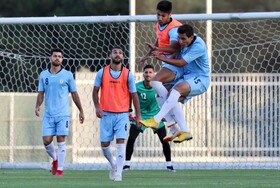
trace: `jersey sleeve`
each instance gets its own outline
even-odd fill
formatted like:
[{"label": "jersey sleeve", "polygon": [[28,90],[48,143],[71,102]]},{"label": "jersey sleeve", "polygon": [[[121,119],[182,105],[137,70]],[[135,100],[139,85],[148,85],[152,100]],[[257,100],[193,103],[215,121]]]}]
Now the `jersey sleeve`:
[{"label": "jersey sleeve", "polygon": [[136,87],[135,80],[133,74],[129,71],[128,81],[129,89],[130,93],[136,93],[137,92]]},{"label": "jersey sleeve", "polygon": [[168,33],[170,39],[170,43],[172,41],[178,41],[178,33],[177,32],[178,28],[176,26],[175,28],[171,28]]},{"label": "jersey sleeve", "polygon": [[103,68],[99,70],[96,75],[94,82],[94,87],[101,87],[101,83],[102,79],[103,71],[104,68]]},{"label": "jersey sleeve", "polygon": [[45,91],[44,86],[44,80],[42,72],[39,76],[39,81],[38,88],[38,92],[44,92]]},{"label": "jersey sleeve", "polygon": [[72,92],[70,93],[75,92],[77,91],[75,81],[72,73],[70,71],[69,73],[69,92]]}]

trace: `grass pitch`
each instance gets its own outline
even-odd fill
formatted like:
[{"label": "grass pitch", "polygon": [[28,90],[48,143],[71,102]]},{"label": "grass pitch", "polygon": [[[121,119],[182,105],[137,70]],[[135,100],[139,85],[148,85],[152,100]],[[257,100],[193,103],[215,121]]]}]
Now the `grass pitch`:
[{"label": "grass pitch", "polygon": [[124,171],[123,176],[123,182],[116,182],[109,180],[108,175],[109,171],[105,170],[94,170],[90,171],[86,170],[65,170],[63,178],[54,176],[47,170],[24,170],[22,169],[10,170],[0,169],[0,188],[28,188],[32,187],[51,188],[53,187],[58,188],[85,188],[89,187],[93,188],[98,187],[116,187],[125,188],[144,187],[161,188],[165,187],[184,188],[188,187],[195,188],[246,188],[244,187],[253,188],[267,188],[280,187],[280,170],[178,170],[174,173],[162,170],[136,170]]}]

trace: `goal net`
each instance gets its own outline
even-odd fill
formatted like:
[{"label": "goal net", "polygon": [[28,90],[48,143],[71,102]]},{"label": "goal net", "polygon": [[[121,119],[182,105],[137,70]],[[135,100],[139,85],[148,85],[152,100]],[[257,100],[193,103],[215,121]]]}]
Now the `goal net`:
[{"label": "goal net", "polygon": [[[83,21],[64,22],[57,18],[57,22],[41,22],[37,19],[23,24],[23,17],[17,21],[1,18],[0,23],[0,133],[0,163],[2,167],[48,168],[50,160],[44,150],[41,138],[41,118],[34,116],[34,111],[39,73],[48,67],[51,48],[61,48],[64,53],[64,67],[74,73],[77,86],[85,113],[85,123],[81,125],[78,121],[78,112],[74,104],[71,104],[71,127],[70,134],[67,140],[67,151],[66,168],[79,169],[107,169],[107,162],[101,153],[99,138],[99,120],[95,115],[92,99],[92,92],[95,75],[98,70],[109,63],[108,54],[113,46],[121,46],[124,50],[126,58],[123,63],[128,67],[131,62],[129,49],[131,44],[135,45],[136,58],[134,68],[136,81],[142,80],[141,66],[137,62],[148,50],[144,42],[154,43],[155,39],[155,16],[151,15],[147,18],[137,17],[135,24],[135,38],[130,38],[131,25],[132,21],[120,21],[116,15],[108,18],[112,21],[102,21],[108,17],[97,17],[98,21]],[[255,19],[233,19],[211,20],[212,31],[209,39],[207,35],[207,20],[212,19],[206,16],[202,19],[188,19],[188,15],[181,16],[179,20],[184,23],[188,23],[194,26],[195,32],[203,38],[211,49],[211,86],[207,93],[192,99],[183,106],[187,123],[193,135],[193,140],[179,144],[170,143],[174,167],[178,169],[235,168],[275,168],[279,169],[280,165],[280,101],[279,85],[280,59],[280,20],[275,18],[271,19],[257,19],[258,13]],[[144,133],[139,135],[136,141],[131,162],[131,169],[165,169],[165,163],[161,143],[151,130],[147,129]],[[153,59],[148,59],[148,63],[154,65],[157,71],[161,68],[161,62]],[[111,145],[114,153],[115,142]]]}]

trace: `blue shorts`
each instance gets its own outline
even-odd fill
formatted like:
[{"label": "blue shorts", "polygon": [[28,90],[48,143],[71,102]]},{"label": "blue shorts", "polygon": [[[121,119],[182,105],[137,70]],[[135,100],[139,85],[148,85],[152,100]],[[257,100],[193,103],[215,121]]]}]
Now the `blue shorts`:
[{"label": "blue shorts", "polygon": [[180,102],[184,104],[185,103],[190,99],[195,96],[197,96],[202,94],[205,92],[206,92],[210,85],[210,77],[195,75],[197,74],[190,74],[188,75],[184,75],[184,78],[177,81],[175,85],[176,85],[183,82],[188,82],[188,83],[190,86],[191,90],[189,94],[186,98],[181,101]]},{"label": "blue shorts", "polygon": [[127,131],[127,127],[129,120],[129,113],[116,113],[104,112],[104,114],[100,121],[100,141],[103,142],[109,142],[113,141],[114,137],[114,135],[116,135],[116,139],[126,139]]},{"label": "blue shorts", "polygon": [[175,75],[175,77],[173,81],[166,83],[164,84],[170,84],[174,85],[177,81],[183,77],[184,71],[183,73],[184,69],[181,67],[179,67],[165,63],[166,64],[163,64],[162,68],[166,68],[172,71]]},{"label": "blue shorts", "polygon": [[[184,71],[183,67],[179,67],[169,64],[165,62],[162,62],[162,68],[166,68],[170,70],[176,75],[173,81],[171,82],[166,83],[166,84],[170,84],[174,85],[178,79],[179,80],[182,76],[183,78],[184,72]],[[163,55],[167,58],[170,58],[171,55],[164,54],[166,55]]]},{"label": "blue shorts", "polygon": [[51,117],[45,117],[44,115],[42,125],[42,136],[67,136],[69,132],[70,122],[70,118],[69,116]]}]

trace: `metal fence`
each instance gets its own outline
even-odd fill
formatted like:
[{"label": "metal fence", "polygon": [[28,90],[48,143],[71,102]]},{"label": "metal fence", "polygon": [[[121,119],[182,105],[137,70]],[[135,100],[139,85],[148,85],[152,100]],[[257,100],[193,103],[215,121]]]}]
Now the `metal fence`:
[{"label": "metal fence", "polygon": [[[238,165],[250,163],[257,167],[261,162],[269,165],[274,164],[279,169],[280,140],[279,115],[280,98],[279,91],[279,74],[212,74],[212,81],[210,91],[190,100],[184,107],[187,122],[193,134],[193,140],[179,144],[171,143],[172,151],[172,159],[174,163],[183,164],[200,164],[207,165],[218,163],[234,163]],[[34,114],[34,107],[36,98],[36,94],[8,93],[0,93],[1,104],[1,114],[0,118],[1,130],[0,163],[38,163],[48,161],[48,157],[44,152],[41,139],[41,118],[36,118]],[[76,106],[72,108],[72,128],[67,143],[67,163],[88,165],[93,164],[102,164],[106,162],[101,153],[99,141],[99,119],[95,117],[91,96],[94,74],[79,74],[76,81],[86,114],[88,114],[85,124],[81,125],[78,123]],[[138,164],[150,162],[158,164],[164,161],[161,144],[151,130],[146,130],[138,139],[135,145],[135,151],[132,160]],[[136,73],[136,80],[141,80],[142,74]]]}]

